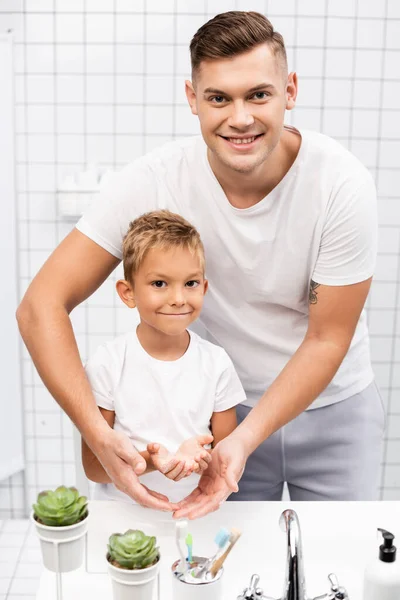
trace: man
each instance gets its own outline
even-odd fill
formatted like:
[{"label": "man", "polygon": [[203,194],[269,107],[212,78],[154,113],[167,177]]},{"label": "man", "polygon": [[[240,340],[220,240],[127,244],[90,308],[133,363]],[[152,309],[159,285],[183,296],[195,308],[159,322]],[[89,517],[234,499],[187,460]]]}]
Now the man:
[{"label": "man", "polygon": [[[30,285],[17,314],[21,332],[45,385],[78,427],[117,487],[144,505],[174,511],[175,516],[197,517],[217,508],[237,486],[243,472],[239,492],[233,499],[267,500],[280,498],[283,482],[287,481],[292,499],[372,499],[376,497],[384,416],[370,365],[368,335],[363,310],[375,264],[377,222],[373,180],[359,161],[333,140],[319,134],[284,127],[284,111],[294,108],[297,92],[297,75],[288,71],[283,40],[266,18],[257,13],[232,11],[217,16],[200,28],[191,42],[192,82],[185,82],[191,112],[199,118],[202,135],[170,144],[128,165],[103,191],[100,198],[59,246]],[[248,397],[238,412],[241,425],[214,449],[211,464],[200,480],[199,488],[177,507],[156,493],[141,486],[137,476],[145,470],[145,463],[123,436],[107,428],[97,409],[82,367],[68,315],[71,310],[95,291],[120,261],[122,238],[131,220],[144,212],[162,207],[180,213],[197,227],[205,244],[209,290],[201,319],[212,339],[225,348],[235,364]]]}]

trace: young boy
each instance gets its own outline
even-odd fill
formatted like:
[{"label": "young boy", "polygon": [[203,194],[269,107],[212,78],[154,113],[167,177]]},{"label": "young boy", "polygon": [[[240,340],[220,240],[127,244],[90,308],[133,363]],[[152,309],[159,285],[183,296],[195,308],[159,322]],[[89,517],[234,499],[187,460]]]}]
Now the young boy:
[{"label": "young boy", "polygon": [[[205,275],[204,249],[198,231],[183,218],[165,209],[144,214],[131,223],[123,243],[124,280],[119,280],[116,285],[119,296],[128,307],[137,309],[141,318],[137,329],[121,336],[99,348],[84,367],[99,409],[110,426],[127,434],[146,461],[147,468],[140,481],[148,487],[165,495],[173,502],[181,500],[196,487],[200,474],[206,469],[211,458],[206,446],[217,443],[233,431],[237,424],[235,406],[245,400],[245,393],[229,357],[222,348],[204,340],[186,329],[200,314],[208,284]],[[86,476],[97,483],[95,498],[132,500],[116,488],[96,457],[83,441],[82,458]]]}]

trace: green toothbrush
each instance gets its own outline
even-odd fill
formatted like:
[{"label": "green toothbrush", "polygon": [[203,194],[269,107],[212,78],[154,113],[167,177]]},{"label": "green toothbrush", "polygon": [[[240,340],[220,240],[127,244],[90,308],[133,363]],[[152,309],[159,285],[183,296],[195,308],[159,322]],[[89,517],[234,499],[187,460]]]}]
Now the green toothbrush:
[{"label": "green toothbrush", "polygon": [[192,554],[193,543],[192,534],[188,533],[185,539],[185,544],[186,542],[188,552],[188,556],[187,561],[188,559],[189,564],[191,564],[193,560],[193,552]]}]

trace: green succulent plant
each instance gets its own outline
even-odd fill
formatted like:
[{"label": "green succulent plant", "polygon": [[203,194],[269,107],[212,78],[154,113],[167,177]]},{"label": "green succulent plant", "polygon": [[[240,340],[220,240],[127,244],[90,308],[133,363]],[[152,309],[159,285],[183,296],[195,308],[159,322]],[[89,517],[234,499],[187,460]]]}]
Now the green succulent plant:
[{"label": "green succulent plant", "polygon": [[159,560],[159,549],[156,545],[156,537],[152,536],[146,536],[142,531],[129,529],[124,534],[118,533],[110,535],[108,546],[108,559],[111,563],[116,562],[120,567],[128,569],[143,569],[150,566]]},{"label": "green succulent plant", "polygon": [[43,491],[38,495],[37,500],[33,507],[35,517],[42,523],[49,526],[61,527],[75,524],[84,518],[88,514],[87,503],[87,498],[84,496],[80,496],[78,490],[73,487],[68,488],[64,486],[60,486],[54,491],[49,490]]}]

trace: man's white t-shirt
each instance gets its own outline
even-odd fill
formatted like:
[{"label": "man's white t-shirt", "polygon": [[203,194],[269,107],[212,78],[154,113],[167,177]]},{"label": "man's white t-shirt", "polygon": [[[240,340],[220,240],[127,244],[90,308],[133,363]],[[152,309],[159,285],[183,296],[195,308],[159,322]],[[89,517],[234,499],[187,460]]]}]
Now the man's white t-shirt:
[{"label": "man's white t-shirt", "polygon": [[[115,256],[122,259],[122,241],[131,220],[148,211],[165,208],[182,215],[199,230],[206,251],[206,275],[210,284],[200,319],[208,333],[207,338],[222,346],[231,358],[246,392],[246,405],[253,407],[300,346],[308,326],[310,280],[330,286],[355,284],[371,277],[375,267],[377,247],[377,212],[375,187],[371,175],[358,159],[333,139],[316,132],[301,131],[302,140],[297,158],[280,183],[260,202],[248,209],[238,209],[231,205],[209,165],[206,146],[201,135],[169,143],[135,161],[116,174],[76,226],[79,230]],[[333,380],[309,408],[315,408],[338,402],[365,389],[373,379],[365,312],[361,316],[348,352]],[[286,128],[295,135],[301,134],[293,128]]]},{"label": "man's white t-shirt", "polygon": [[[149,442],[158,442],[172,452],[176,452],[183,441],[195,436],[210,434],[210,420],[213,413],[224,411],[244,401],[245,393],[231,361],[224,349],[201,338],[195,332],[190,332],[190,343],[185,353],[178,360],[164,361],[152,357],[142,348],[135,331],[120,336],[100,347],[84,366],[98,406],[115,412],[114,429],[125,433],[139,451],[145,451]],[[157,471],[140,476],[141,483],[169,497],[171,501],[180,501],[197,486],[199,476],[194,474],[176,483]],[[96,484],[95,499],[121,499],[132,502],[131,498],[121,492],[112,484]]]}]

